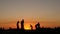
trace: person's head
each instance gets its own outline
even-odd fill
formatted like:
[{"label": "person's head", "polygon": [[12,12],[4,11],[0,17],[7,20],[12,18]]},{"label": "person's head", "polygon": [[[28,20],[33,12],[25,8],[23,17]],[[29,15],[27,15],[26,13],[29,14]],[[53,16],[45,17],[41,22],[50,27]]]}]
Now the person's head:
[{"label": "person's head", "polygon": [[24,19],[21,20],[24,21]]},{"label": "person's head", "polygon": [[38,23],[39,25],[39,22]]}]

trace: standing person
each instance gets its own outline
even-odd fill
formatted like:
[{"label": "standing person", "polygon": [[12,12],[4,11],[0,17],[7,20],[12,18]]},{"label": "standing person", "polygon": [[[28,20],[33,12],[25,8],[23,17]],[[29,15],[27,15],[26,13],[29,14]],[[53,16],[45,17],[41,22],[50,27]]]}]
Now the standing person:
[{"label": "standing person", "polygon": [[36,29],[40,29],[40,26],[39,21],[35,26]]},{"label": "standing person", "polygon": [[24,30],[24,19],[22,19],[21,24],[21,29]]},{"label": "standing person", "polygon": [[17,29],[19,29],[19,21],[17,21]]},{"label": "standing person", "polygon": [[30,23],[31,30],[33,30],[33,27]]}]

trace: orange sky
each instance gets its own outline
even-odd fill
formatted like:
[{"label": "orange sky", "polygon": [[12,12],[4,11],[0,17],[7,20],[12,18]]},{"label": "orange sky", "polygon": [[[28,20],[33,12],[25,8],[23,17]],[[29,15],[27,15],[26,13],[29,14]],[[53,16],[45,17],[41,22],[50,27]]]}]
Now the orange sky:
[{"label": "orange sky", "polygon": [[[49,20],[45,21],[44,20],[42,21],[42,20],[38,20],[38,19],[24,19],[24,27],[26,29],[26,28],[29,28],[30,29],[30,23],[33,26],[33,29],[35,29],[35,24],[37,24],[37,22],[40,22],[40,25],[41,27],[52,27],[53,29],[54,27],[59,27],[60,23],[59,21],[48,21]],[[18,20],[3,20],[3,21],[0,21],[1,22],[0,27],[2,27],[2,28],[4,27],[6,30],[8,28],[11,27],[11,28],[16,28],[16,24]],[[19,27],[21,27],[19,23]],[[22,19],[19,20],[20,22]],[[56,26],[56,25],[58,25]],[[57,22],[58,22],[58,23]],[[58,23],[59,23],[59,24]]]},{"label": "orange sky", "polygon": [[24,26],[25,24],[25,28],[31,28],[29,27],[31,23],[34,27],[36,23],[39,22],[40,22],[42,28],[43,27],[59,27],[60,25],[60,0],[13,0],[15,1],[11,0],[0,0],[0,27],[9,28],[9,27],[14,28],[16,28],[16,23],[19,19],[20,22],[24,17],[25,22]]}]

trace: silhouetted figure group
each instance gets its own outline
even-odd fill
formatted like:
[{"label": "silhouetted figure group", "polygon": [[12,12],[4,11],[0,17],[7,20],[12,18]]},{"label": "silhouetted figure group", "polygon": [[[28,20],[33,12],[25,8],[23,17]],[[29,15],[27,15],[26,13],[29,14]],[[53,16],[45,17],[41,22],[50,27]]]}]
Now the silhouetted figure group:
[{"label": "silhouetted figure group", "polygon": [[[21,25],[21,29],[24,30],[24,19],[22,19],[21,24],[18,20],[17,25],[17,29],[19,29],[19,22]],[[40,26],[39,21],[35,26],[36,30],[40,29]],[[33,30],[33,27],[30,23],[31,30]]]},{"label": "silhouetted figure group", "polygon": [[17,29],[19,29],[19,22],[21,25],[21,29],[24,30],[24,19],[22,19],[21,24],[18,20],[17,25]]},{"label": "silhouetted figure group", "polygon": [[[36,32],[48,32],[46,33],[51,32],[60,32],[60,27],[55,27],[54,29],[52,28],[40,28],[40,23],[38,22],[35,26],[35,28],[37,29],[33,30],[33,27],[30,23],[31,30],[24,30],[24,19],[21,19],[23,20],[19,22],[18,20],[17,22],[16,26],[17,24],[17,29],[13,28],[10,27],[9,29],[5,30],[5,29],[1,27],[0,30],[0,34],[2,33],[6,34],[9,33],[7,34],[11,33],[16,34],[20,33],[18,34],[24,33],[25,34],[25,32],[31,32],[29,33],[33,32],[35,33]],[[19,24],[21,24],[21,29],[19,29]]]},{"label": "silhouetted figure group", "polygon": [[[39,21],[35,26],[36,30],[39,30],[40,28],[40,26]],[[33,30],[33,27],[30,23],[31,30]]]}]

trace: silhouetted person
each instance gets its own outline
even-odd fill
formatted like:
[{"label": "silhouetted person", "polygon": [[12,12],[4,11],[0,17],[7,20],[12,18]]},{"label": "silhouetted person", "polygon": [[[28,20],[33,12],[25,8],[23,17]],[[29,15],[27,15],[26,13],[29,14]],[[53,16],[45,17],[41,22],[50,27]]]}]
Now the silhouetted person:
[{"label": "silhouetted person", "polygon": [[40,26],[39,21],[35,26],[36,29],[40,29]]},{"label": "silhouetted person", "polygon": [[21,24],[21,29],[24,30],[24,19],[22,19]]},{"label": "silhouetted person", "polygon": [[19,21],[17,21],[17,29],[19,29]]},{"label": "silhouetted person", "polygon": [[33,30],[33,27],[30,23],[31,30]]}]

